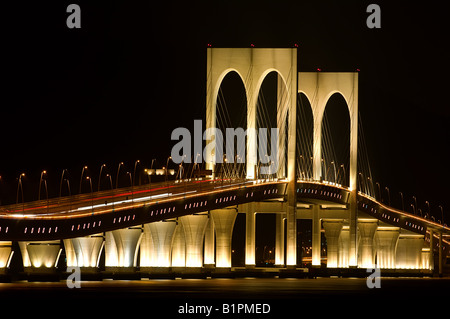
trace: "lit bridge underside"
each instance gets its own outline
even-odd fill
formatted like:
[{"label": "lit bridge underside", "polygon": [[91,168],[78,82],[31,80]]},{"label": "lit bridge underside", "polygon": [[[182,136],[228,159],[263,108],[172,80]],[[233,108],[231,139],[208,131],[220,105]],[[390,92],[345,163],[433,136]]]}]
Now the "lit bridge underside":
[{"label": "lit bridge underside", "polygon": [[[0,251],[3,255],[2,268],[6,266],[11,256],[11,241],[18,241],[25,259],[40,260],[36,262],[30,261],[23,266],[38,268],[43,265],[53,268],[59,247],[58,240],[64,240],[66,252],[73,251],[73,256],[90,255],[91,262],[81,262],[74,257],[71,263],[84,267],[98,267],[99,256],[109,238],[97,235],[125,231],[133,232],[133,236],[121,239],[111,235],[117,243],[116,255],[131,255],[131,257],[117,257],[117,260],[128,258],[128,262],[115,262],[114,267],[136,267],[137,250],[141,244],[141,268],[143,258],[157,258],[147,264],[156,267],[170,267],[177,266],[174,260],[176,240],[174,235],[175,223],[156,223],[160,221],[173,221],[178,218],[185,219],[189,216],[204,217],[201,226],[184,221],[184,231],[187,237],[198,237],[197,243],[193,242],[191,247],[186,239],[184,250],[200,251],[196,255],[202,255],[204,242],[204,256],[196,256],[191,265],[199,267],[209,264],[218,267],[231,267],[231,236],[237,211],[248,213],[247,222],[254,225],[257,208],[247,209],[256,203],[260,206],[276,204],[279,216],[283,219],[286,199],[287,180],[243,180],[208,180],[162,183],[92,193],[1,207],[0,216]],[[359,267],[370,267],[373,263],[374,232],[378,231],[377,243],[381,247],[386,240],[382,232],[395,233],[394,241],[389,237],[391,247],[383,261],[378,257],[384,268],[400,268],[386,260],[393,259],[401,236],[408,238],[407,246],[414,242],[417,247],[414,259],[426,246],[441,247],[440,254],[447,254],[449,242],[443,237],[450,234],[450,228],[418,216],[389,207],[359,192],[358,201],[359,254],[360,258]],[[328,247],[328,267],[349,267],[342,259],[346,253],[341,248],[348,221],[350,191],[346,188],[324,182],[297,181],[297,218],[313,219],[313,264],[320,265],[320,233],[323,225]],[[247,226],[246,243],[246,264],[254,266],[255,233]],[[141,225],[154,225],[149,228],[153,235],[151,253],[159,257],[145,256],[142,249],[145,244],[141,234],[145,228]],[[208,218],[208,211],[213,218],[212,242],[214,247],[214,228],[216,236],[216,249],[207,248],[207,233],[212,234],[206,225]],[[284,266],[284,244],[278,244],[276,265]],[[178,266],[189,267],[187,253],[184,253],[184,261]],[[431,257],[421,257],[428,262],[423,268],[432,268]],[[126,248],[127,243],[132,242],[131,246]],[[162,224],[169,225],[158,229]],[[206,250],[210,251],[208,260]]]}]

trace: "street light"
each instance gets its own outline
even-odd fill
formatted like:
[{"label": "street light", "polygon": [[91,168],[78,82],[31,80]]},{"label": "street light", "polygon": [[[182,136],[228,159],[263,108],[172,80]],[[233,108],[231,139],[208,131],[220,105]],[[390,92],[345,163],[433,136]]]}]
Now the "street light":
[{"label": "street light", "polygon": [[444,217],[443,206],[441,205],[439,205],[439,207],[441,211],[442,224],[444,224]]},{"label": "street light", "polygon": [[172,159],[172,158],[170,155],[167,159],[166,163],[166,167],[165,174],[166,172],[165,177],[165,181],[167,184],[168,178],[167,174],[168,172],[168,164],[170,159]]},{"label": "street light", "polygon": [[405,211],[404,206],[404,199],[403,194],[404,193],[400,192],[399,193],[401,197],[402,211]]},{"label": "street light", "polygon": [[386,185],[385,190],[387,191],[388,197],[388,206],[391,206],[390,201],[390,192],[388,187]]},{"label": "street light", "polygon": [[93,194],[92,179],[88,176],[86,176],[86,180],[90,181],[89,182],[91,193],[91,198],[92,212],[92,214],[94,209],[93,206]]},{"label": "street light", "polygon": [[79,190],[79,194],[81,194],[82,183],[84,171],[88,168],[87,166],[83,166],[81,173],[80,179]]},{"label": "street light", "polygon": [[[38,196],[38,200],[40,200],[41,187],[43,179],[43,175],[46,175],[47,173],[46,169],[45,171],[44,169],[41,173],[40,177],[39,188]],[[48,194],[47,183],[45,179],[44,181],[44,185],[46,192],[46,196],[48,202]]]},{"label": "street light", "polygon": [[[62,194],[62,184],[64,179],[64,175],[67,171],[67,169],[63,169],[60,180],[59,196],[60,198]],[[70,187],[69,188],[70,190]]]},{"label": "street light", "polygon": [[154,161],[156,161],[156,159],[152,159],[151,165],[150,168],[150,173],[146,176],[148,176],[149,184],[149,189],[151,185],[151,171],[153,167]]},{"label": "street light", "polygon": [[134,164],[134,169],[133,173],[132,186],[134,186],[135,182],[135,177],[137,164],[141,163],[140,162],[140,160],[136,160]]},{"label": "street light", "polygon": [[337,184],[337,179],[336,166],[334,161],[331,161],[332,166],[333,164],[334,172],[334,183]]},{"label": "street light", "polygon": [[417,200],[415,196],[412,196],[413,200],[414,198],[415,206],[415,211],[417,211]]},{"label": "street light", "polygon": [[100,168],[99,176],[98,181],[98,187],[97,191],[100,191],[100,188],[101,176],[103,168],[106,167],[106,164],[102,164]]},{"label": "street light", "polygon": [[383,201],[381,191],[381,187],[379,182],[376,182],[376,184],[378,188],[380,199],[381,204]]},{"label": "street light", "polygon": [[116,177],[116,184],[115,188],[117,189],[118,187],[118,183],[119,173],[121,166],[123,166],[124,163],[122,162],[120,162],[118,166]]},{"label": "street light", "polygon": [[18,180],[18,184],[16,196],[16,204],[18,204],[19,188],[20,186],[22,198],[22,211],[24,211],[24,197],[23,192],[22,177],[25,177],[25,173],[21,173],[19,176]]}]

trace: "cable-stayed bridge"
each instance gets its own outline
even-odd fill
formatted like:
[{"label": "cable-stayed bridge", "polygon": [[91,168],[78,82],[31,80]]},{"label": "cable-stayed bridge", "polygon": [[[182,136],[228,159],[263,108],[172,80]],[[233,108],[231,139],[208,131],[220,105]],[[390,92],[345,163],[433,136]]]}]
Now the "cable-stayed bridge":
[{"label": "cable-stayed bridge", "polygon": [[[298,241],[298,222],[311,219],[311,265],[319,267],[323,262],[322,250],[323,232],[326,242],[326,264],[329,269],[380,268],[399,271],[410,269],[428,273],[436,268],[442,273],[448,249],[450,229],[442,221],[437,222],[429,217],[391,207],[374,198],[376,193],[360,125],[358,109],[358,72],[297,72],[297,48],[282,49],[248,48],[235,49],[207,48],[206,129],[233,127],[220,85],[229,73],[235,73],[241,78],[245,93],[243,119],[247,133],[252,129],[278,127],[277,147],[270,146],[264,151],[268,154],[276,149],[275,160],[268,161],[260,156],[261,151],[256,134],[246,134],[245,143],[236,143],[246,151],[235,148],[232,156],[217,158],[217,139],[209,135],[205,142],[216,147],[213,152],[205,153],[201,163],[191,164],[192,169],[183,169],[189,164],[180,162],[176,180],[136,185],[132,179],[129,187],[54,198],[0,207],[0,268],[7,274],[11,260],[19,255],[27,272],[39,272],[55,269],[63,249],[66,257],[66,266],[98,271],[103,254],[105,268],[114,271],[144,269],[150,273],[171,272],[175,269],[200,273],[204,270],[230,271],[232,264],[231,242],[235,220],[239,213],[245,214],[245,267],[253,270],[256,265],[256,219],[259,214],[268,213],[275,214],[275,236],[274,263],[278,268],[295,269],[301,266],[304,249]],[[349,116],[348,154],[343,161],[336,154],[327,124],[325,109],[329,100],[337,94],[345,100]],[[271,73],[277,76],[276,120],[272,118],[260,92],[265,78]],[[196,165],[205,167],[208,176],[192,177]],[[262,167],[276,168],[263,174]],[[20,250],[13,248],[16,241]]]}]

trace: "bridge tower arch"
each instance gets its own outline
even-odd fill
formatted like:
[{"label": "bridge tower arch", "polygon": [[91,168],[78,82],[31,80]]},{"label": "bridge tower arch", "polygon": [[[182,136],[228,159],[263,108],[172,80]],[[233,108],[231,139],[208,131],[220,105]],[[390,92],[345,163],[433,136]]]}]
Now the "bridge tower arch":
[{"label": "bridge tower arch", "polygon": [[319,181],[323,175],[321,162],[322,156],[322,122],[327,103],[331,96],[336,93],[340,93],[345,100],[348,108],[350,119],[350,156],[349,187],[351,192],[350,201],[350,229],[349,266],[357,266],[357,205],[356,201],[357,193],[357,152],[358,130],[358,72],[299,72],[298,79],[298,92],[304,93],[308,99],[312,108],[313,118],[313,176],[314,180]]},{"label": "bridge tower arch", "polygon": [[[276,71],[280,77],[278,83],[284,82],[286,93],[286,97],[277,111],[277,126],[281,123],[288,123],[287,172],[281,172],[289,180],[288,193],[288,208],[286,213],[287,225],[287,236],[286,261],[288,266],[296,265],[296,196],[296,110],[297,88],[297,48],[207,48],[207,85],[206,108],[206,129],[216,128],[216,109],[217,97],[221,83],[226,74],[231,71],[237,72],[243,80],[247,98],[247,132],[254,132],[256,128],[256,113],[259,90],[264,79],[271,71]],[[246,177],[250,179],[256,178],[257,156],[257,134],[248,134],[246,149]],[[214,175],[215,160],[211,154],[205,154],[206,168],[212,170]],[[279,129],[279,143],[286,140],[286,129]],[[207,141],[208,144],[214,141]]]}]

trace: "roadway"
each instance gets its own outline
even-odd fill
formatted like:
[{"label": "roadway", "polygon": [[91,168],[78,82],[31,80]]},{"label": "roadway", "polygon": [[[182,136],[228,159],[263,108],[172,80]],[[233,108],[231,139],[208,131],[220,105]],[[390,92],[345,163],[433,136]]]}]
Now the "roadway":
[{"label": "roadway", "polygon": [[[238,179],[218,180],[203,179],[154,183],[138,186],[75,195],[0,207],[0,240],[45,240],[78,237],[106,231],[140,225],[150,222],[203,212],[253,201],[284,198],[287,184],[286,180],[255,180]],[[358,192],[358,210],[391,225],[400,227],[424,235],[431,229],[437,232],[441,232],[446,236],[450,235],[450,228],[428,219],[387,206],[364,194]],[[312,202],[330,202],[348,205],[350,192],[348,188],[326,182],[298,181],[297,196],[299,201]]]}]

